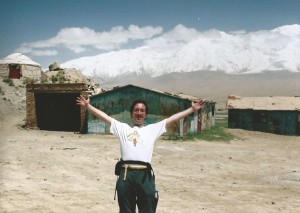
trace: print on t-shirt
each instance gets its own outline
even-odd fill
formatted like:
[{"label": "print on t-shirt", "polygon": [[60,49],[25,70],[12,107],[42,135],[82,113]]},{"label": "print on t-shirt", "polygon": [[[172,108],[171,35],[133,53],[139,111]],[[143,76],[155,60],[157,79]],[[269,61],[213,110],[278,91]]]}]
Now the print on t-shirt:
[{"label": "print on t-shirt", "polygon": [[135,147],[138,142],[140,138],[140,136],[137,130],[133,130],[135,131],[133,132],[128,135],[127,136],[128,140],[132,142],[134,145]]}]

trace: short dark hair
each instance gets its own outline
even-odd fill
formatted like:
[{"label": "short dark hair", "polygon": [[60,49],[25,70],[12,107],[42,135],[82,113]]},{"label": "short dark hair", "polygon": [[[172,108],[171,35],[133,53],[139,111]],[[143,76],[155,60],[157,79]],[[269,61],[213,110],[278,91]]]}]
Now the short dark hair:
[{"label": "short dark hair", "polygon": [[146,111],[145,113],[148,114],[148,107],[146,101],[139,99],[135,100],[134,100],[131,105],[130,109],[130,113],[132,114],[134,110],[135,105],[139,103],[141,103],[145,105]]}]

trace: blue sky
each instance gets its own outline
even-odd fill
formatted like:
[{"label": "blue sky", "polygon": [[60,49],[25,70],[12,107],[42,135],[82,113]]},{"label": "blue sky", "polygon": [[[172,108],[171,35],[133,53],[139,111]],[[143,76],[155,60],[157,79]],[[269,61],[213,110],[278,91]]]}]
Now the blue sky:
[{"label": "blue sky", "polygon": [[111,51],[115,51],[125,48],[134,48],[142,45],[146,41],[171,31],[178,25],[183,26],[188,31],[182,31],[181,35],[187,32],[193,33],[193,30],[200,32],[215,29],[226,32],[237,31],[245,31],[249,32],[273,29],[285,25],[300,24],[300,0],[0,0],[0,59],[14,52],[21,52],[40,64],[45,68],[55,61],[62,63],[66,61],[84,56],[94,55]]}]

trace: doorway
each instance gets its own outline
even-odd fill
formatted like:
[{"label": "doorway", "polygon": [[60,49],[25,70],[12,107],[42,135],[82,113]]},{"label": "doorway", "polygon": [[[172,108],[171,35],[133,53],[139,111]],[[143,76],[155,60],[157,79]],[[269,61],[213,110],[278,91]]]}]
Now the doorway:
[{"label": "doorway", "polygon": [[297,127],[297,135],[300,135],[300,112],[298,112],[298,116]]},{"label": "doorway", "polygon": [[19,65],[17,64],[9,64],[9,78],[14,79],[20,79],[21,77],[21,70]]},{"label": "doorway", "polygon": [[65,131],[72,131],[76,132],[80,131],[80,107],[76,105],[76,99],[79,95],[79,93],[35,93],[36,111],[37,123],[37,127],[42,130]]}]

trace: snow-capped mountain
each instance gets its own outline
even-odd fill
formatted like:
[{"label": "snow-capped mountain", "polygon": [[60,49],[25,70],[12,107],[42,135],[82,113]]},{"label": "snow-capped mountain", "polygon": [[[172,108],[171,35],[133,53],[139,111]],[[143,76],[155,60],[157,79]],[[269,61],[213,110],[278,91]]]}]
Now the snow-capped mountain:
[{"label": "snow-capped mountain", "polygon": [[[143,46],[138,47],[134,49],[127,49],[105,53],[99,55],[71,60],[61,64],[61,68],[76,68],[82,71],[84,75],[91,76],[102,76],[113,77],[125,74],[135,73],[140,74],[147,74],[153,77],[172,72],[188,72],[201,70],[216,71],[223,71],[227,73],[237,74],[242,73],[259,73],[266,70],[271,71],[276,71],[285,70],[293,72],[300,72],[300,25],[295,25],[284,26],[268,31],[244,32],[225,32],[213,29],[205,32],[200,32],[188,39],[174,38],[167,40],[166,36],[163,35],[145,42]],[[182,27],[179,24],[178,28]]]}]

